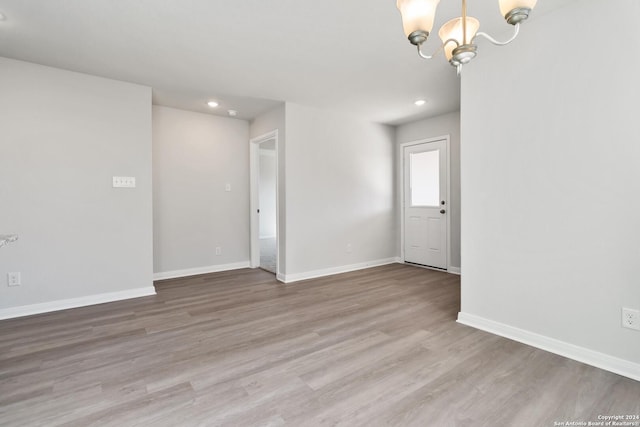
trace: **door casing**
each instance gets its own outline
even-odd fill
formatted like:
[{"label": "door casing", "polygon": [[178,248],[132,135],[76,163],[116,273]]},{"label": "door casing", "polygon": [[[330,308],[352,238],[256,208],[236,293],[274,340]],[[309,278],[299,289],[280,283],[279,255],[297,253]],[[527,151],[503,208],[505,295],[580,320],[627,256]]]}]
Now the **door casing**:
[{"label": "door casing", "polygon": [[251,268],[258,268],[260,264],[259,216],[258,212],[259,206],[259,148],[260,144],[268,141],[274,140],[275,151],[276,177],[276,276],[280,281],[280,235],[279,190],[280,184],[279,180],[278,151],[278,129],[272,131],[254,138],[250,139],[250,236],[251,240],[250,245],[251,251],[250,264]]},{"label": "door casing", "polygon": [[[431,143],[436,142],[445,142],[447,154],[446,159],[447,174],[446,193],[447,211],[450,212],[451,204],[451,178],[450,155],[450,135],[445,135],[431,138],[417,140],[400,144],[398,156],[399,161],[398,174],[398,189],[400,196],[400,218],[401,224],[400,231],[400,258],[403,263],[405,262],[405,196],[404,192],[405,186],[405,168],[404,151],[405,147]],[[446,225],[447,257],[447,271],[451,270],[451,215]],[[443,271],[440,269],[432,268],[436,270]],[[427,266],[422,266],[425,268],[431,268]]]}]

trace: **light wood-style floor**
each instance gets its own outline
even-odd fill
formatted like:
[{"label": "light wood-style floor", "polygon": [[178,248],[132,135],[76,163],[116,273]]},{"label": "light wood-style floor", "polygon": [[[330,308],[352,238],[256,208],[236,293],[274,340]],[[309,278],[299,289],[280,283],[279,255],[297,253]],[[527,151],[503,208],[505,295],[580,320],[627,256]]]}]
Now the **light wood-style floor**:
[{"label": "light wood-style floor", "polygon": [[287,285],[278,284],[272,275],[261,270],[241,270],[157,283],[158,296],[137,299],[0,322],[0,426],[62,425],[163,426],[219,425],[236,426],[390,425],[441,426],[554,426],[554,422],[597,421],[598,415],[640,414],[640,383],[456,323],[459,306],[459,277],[400,264],[387,266]]}]

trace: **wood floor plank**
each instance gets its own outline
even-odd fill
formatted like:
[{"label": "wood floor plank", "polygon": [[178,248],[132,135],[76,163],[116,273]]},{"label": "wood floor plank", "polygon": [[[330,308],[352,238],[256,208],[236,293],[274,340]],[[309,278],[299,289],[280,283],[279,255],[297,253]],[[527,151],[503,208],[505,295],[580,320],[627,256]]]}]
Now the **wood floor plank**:
[{"label": "wood floor plank", "polygon": [[546,352],[455,323],[460,301],[459,276],[410,266],[390,265],[283,285],[266,271],[246,269],[156,282],[157,295],[29,317],[0,321],[0,425],[5,426],[282,426],[338,425],[343,426],[553,426],[556,421],[596,421],[599,414],[640,414],[640,383]]}]

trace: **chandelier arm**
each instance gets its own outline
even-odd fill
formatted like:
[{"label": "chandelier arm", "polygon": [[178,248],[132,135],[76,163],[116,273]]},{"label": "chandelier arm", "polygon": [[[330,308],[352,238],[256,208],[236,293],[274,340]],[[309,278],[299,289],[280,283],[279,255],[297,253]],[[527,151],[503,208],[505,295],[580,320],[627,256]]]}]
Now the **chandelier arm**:
[{"label": "chandelier arm", "polygon": [[422,52],[421,48],[422,44],[417,44],[419,45],[416,45],[419,56],[424,59],[432,59],[435,55],[435,53],[431,55],[426,55],[423,53]]},{"label": "chandelier arm", "polygon": [[426,55],[422,52],[421,48],[422,44],[418,44],[420,45],[417,45],[417,50],[420,57],[424,59],[431,59],[435,57],[443,48],[443,46],[440,46],[434,53],[430,55]]},{"label": "chandelier arm", "polygon": [[445,46],[451,42],[455,43],[456,45],[456,47],[460,47],[460,44],[457,39],[451,38],[449,39],[448,39],[444,42],[443,42],[441,47],[443,50]]},{"label": "chandelier arm", "polygon": [[472,41],[472,44],[478,36],[481,36],[485,38],[495,45],[502,46],[506,45],[510,43],[515,40],[519,33],[520,25],[520,23],[516,23],[514,26],[515,30],[513,35],[509,40],[502,42],[495,39],[486,33],[482,32],[478,32]]}]

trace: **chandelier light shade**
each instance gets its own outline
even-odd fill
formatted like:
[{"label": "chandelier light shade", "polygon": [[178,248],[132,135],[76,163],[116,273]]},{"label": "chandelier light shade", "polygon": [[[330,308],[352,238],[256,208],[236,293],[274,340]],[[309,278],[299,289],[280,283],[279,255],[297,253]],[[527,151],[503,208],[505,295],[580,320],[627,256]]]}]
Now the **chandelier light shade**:
[{"label": "chandelier light shade", "polygon": [[499,0],[500,9],[501,13],[508,23],[513,25],[528,18],[529,13],[535,6],[538,0]]},{"label": "chandelier light shade", "polygon": [[463,18],[459,17],[451,20],[444,24],[440,29],[438,34],[442,42],[445,55],[448,61],[455,61],[462,64],[469,62],[475,55],[475,48],[473,51],[473,55],[464,55],[461,57],[454,59],[454,51],[462,46],[468,45],[468,41],[471,41],[476,35],[479,29],[480,23],[476,18],[470,17],[466,17],[466,40],[463,36]]},{"label": "chandelier light shade", "polygon": [[458,74],[460,74],[462,65],[466,64],[476,56],[477,48],[475,41],[478,37],[482,37],[499,46],[511,43],[518,36],[520,24],[528,18],[531,11],[535,6],[538,0],[498,0],[501,12],[507,23],[514,26],[514,35],[506,41],[499,41],[484,32],[479,32],[480,22],[475,18],[467,17],[467,0],[462,0],[462,16],[448,21],[440,28],[439,33],[442,43],[439,49],[432,55],[425,55],[422,51],[422,46],[426,41],[433,28],[437,6],[441,0],[397,0],[397,6],[402,16],[404,32],[412,44],[417,46],[418,53],[422,58],[432,59],[441,49],[452,66],[456,67]]},{"label": "chandelier light shade", "polygon": [[410,42],[416,45],[423,43],[427,38],[433,28],[436,10],[440,0],[397,0],[397,6],[401,13],[405,35],[409,38]]}]

